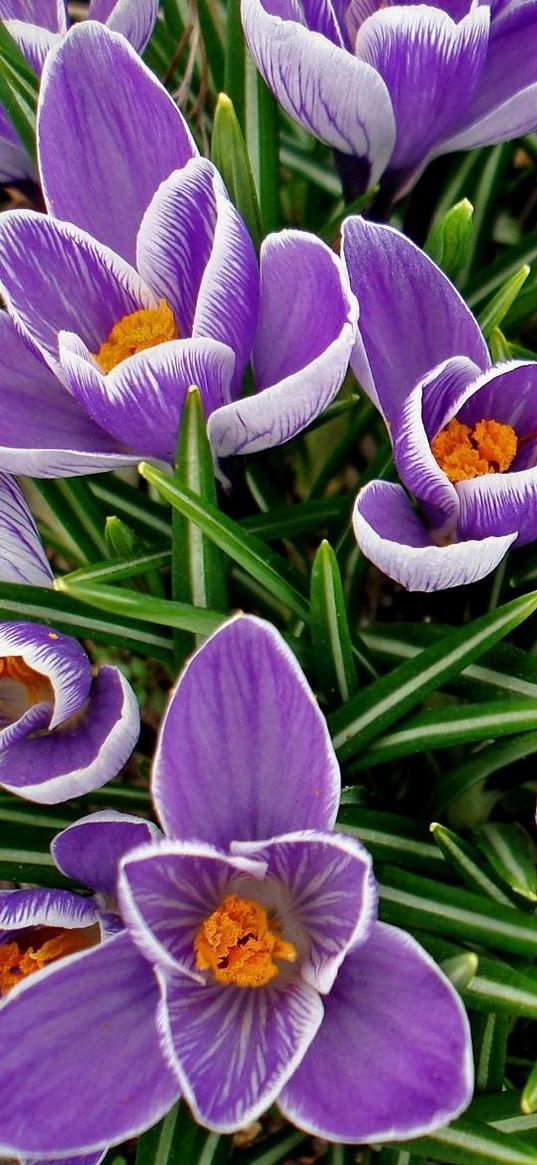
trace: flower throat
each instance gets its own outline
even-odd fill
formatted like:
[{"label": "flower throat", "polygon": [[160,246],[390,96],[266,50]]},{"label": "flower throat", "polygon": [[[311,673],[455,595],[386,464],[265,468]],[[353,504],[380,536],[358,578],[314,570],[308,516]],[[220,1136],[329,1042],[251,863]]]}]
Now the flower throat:
[{"label": "flower throat", "polygon": [[95,357],[103,372],[107,373],[128,357],[147,349],[178,338],[179,332],[173,312],[166,300],[162,298],[157,307],[137,310],[122,317],[112,328],[107,338],[101,345]]},{"label": "flower throat", "polygon": [[262,987],[280,972],[275,959],[293,962],[297,959],[296,949],[292,943],[283,940],[278,933],[278,926],[270,920],[265,909],[253,900],[240,898],[235,895],[228,895],[221,904],[201,925],[194,940],[197,967],[201,970],[210,970],[218,982],[244,987]]},{"label": "flower throat", "polygon": [[509,469],[516,455],[518,446],[517,434],[511,426],[492,420],[480,420],[473,429],[453,418],[447,426],[434,437],[431,443],[431,450],[438,464],[450,481],[454,483],[492,473],[504,472]]}]

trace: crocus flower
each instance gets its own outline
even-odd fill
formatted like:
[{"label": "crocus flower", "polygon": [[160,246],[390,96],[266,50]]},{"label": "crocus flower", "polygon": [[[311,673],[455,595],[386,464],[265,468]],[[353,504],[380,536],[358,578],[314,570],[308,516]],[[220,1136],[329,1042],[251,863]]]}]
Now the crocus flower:
[{"label": "crocus flower", "polygon": [[[66,3],[62,0],[0,0],[0,17],[39,78],[47,54],[67,32],[69,21]],[[125,36],[138,52],[142,52],[148,41],[157,16],[158,0],[90,0],[88,18],[98,21]],[[14,183],[26,180],[34,180],[36,176],[33,162],[25,150],[5,110],[0,105],[0,183]]]},{"label": "crocus flower", "polygon": [[[376,921],[377,894],[369,855],[355,839],[333,832],[339,789],[338,767],[323,718],[297,664],[276,630],[256,618],[241,615],[225,624],[192,658],[172,694],[159,739],[153,775],[153,795],[166,837],[124,851],[114,892],[110,856],[110,822],[89,818],[70,827],[53,842],[54,857],[64,873],[94,885],[104,869],[126,928],[105,943],[16,988],[0,1009],[0,1151],[30,1154],[88,1152],[140,1129],[157,1090],[152,1051],[148,1065],[133,1046],[139,1029],[158,1031],[163,1062],[162,1089],[184,1095],[202,1124],[227,1133],[254,1119],[277,1098],[283,1114],[305,1129],[334,1140],[374,1142],[424,1133],[458,1114],[470,1099],[472,1076],[468,1022],[457,994],[427,954],[405,933]],[[130,1036],[124,1049],[116,1036],[128,1017]],[[65,1098],[65,1082],[76,1068],[77,1090]],[[55,1026],[53,1039],[43,1032],[43,1018]],[[142,1102],[138,1080],[149,1078]]]},{"label": "crocus flower", "polygon": [[[39,112],[39,142],[42,179],[50,216],[22,210],[4,213],[0,220],[0,281],[8,310],[1,319],[0,383],[8,417],[3,433],[0,463],[5,469],[47,476],[105,469],[150,457],[173,461],[183,400],[190,384],[199,385],[217,456],[267,447],[285,441],[308,424],[334,397],[345,375],[354,337],[357,308],[341,261],[317,238],[293,230],[269,236],[263,244],[259,270],[252,242],[213,165],[198,157],[183,119],[160,84],[149,74],[124,39],[92,22],[76,27],[46,61]],[[257,391],[239,401],[242,378],[252,353]]]},{"label": "crocus flower", "polygon": [[534,0],[475,4],[468,0],[448,0],[434,4],[398,3],[393,0],[325,0],[317,4],[299,0],[242,0],[243,24],[251,52],[266,81],[285,110],[304,127],[337,151],[347,196],[355,197],[369,185],[379,181],[393,197],[410,186],[430,158],[453,150],[466,149],[511,139],[537,126],[537,6]]},{"label": "crocus flower", "polygon": [[24,495],[16,479],[9,474],[0,473],[0,581],[39,586],[51,586],[53,579],[52,571],[44,550],[38,531]]},{"label": "crocus flower", "polygon": [[351,361],[357,378],[386,418],[399,478],[418,504],[416,509],[400,484],[373,481],[358,494],[353,518],[355,534],[362,550],[382,571],[411,590],[435,590],[480,580],[496,567],[510,546],[524,545],[537,537],[537,362],[513,361],[492,366],[485,342],[476,321],[452,284],[428,257],[397,231],[353,216],[345,222],[343,250],[352,285],[361,303],[360,332]]}]

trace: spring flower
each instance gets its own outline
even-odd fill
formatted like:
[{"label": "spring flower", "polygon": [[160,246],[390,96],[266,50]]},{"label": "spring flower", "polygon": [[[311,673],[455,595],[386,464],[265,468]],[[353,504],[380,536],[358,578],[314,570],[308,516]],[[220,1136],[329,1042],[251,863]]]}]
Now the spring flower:
[{"label": "spring flower", "polygon": [[[69,22],[66,3],[62,0],[0,0],[0,16],[36,74],[40,77],[47,54],[66,34]],[[142,52],[148,41],[157,16],[158,0],[90,0],[88,18],[102,23],[125,36],[138,52]],[[5,110],[0,105],[0,183],[12,183],[36,179],[33,162],[26,152]]]},{"label": "spring flower", "polygon": [[[0,1152],[61,1154],[87,1152],[139,1130],[158,1091],[153,1052],[148,1065],[133,1046],[139,1028],[158,1030],[163,1061],[161,1100],[175,1090],[188,1100],[197,1118],[214,1130],[231,1131],[256,1118],[277,1098],[283,1114],[305,1129],[334,1140],[372,1142],[412,1136],[436,1127],[462,1111],[471,1096],[472,1078],[468,1025],[459,997],[429,957],[409,935],[376,921],[377,893],[368,852],[352,838],[333,831],[339,791],[339,771],[323,717],[291,653],[273,628],[254,617],[240,616],[226,623],[191,659],[172,694],[161,731],[153,774],[153,794],[166,837],[124,850],[114,890],[110,854],[110,821],[90,817],[70,827],[53,842],[54,857],[65,874],[94,884],[105,869],[108,895],[117,900],[125,928],[102,944],[15,990],[0,1009]],[[128,1015],[130,1037],[125,1048],[112,1038]],[[65,1083],[76,1062],[77,1090],[65,1103]],[[43,1038],[43,1016],[56,1025],[54,1040]],[[138,1080],[149,1078],[142,1105]]]},{"label": "spring flower", "polygon": [[[260,270],[251,240],[213,165],[198,157],[182,117],[163,88],[150,76],[124,39],[91,22],[75,28],[45,64],[39,115],[39,140],[42,181],[50,217],[21,209],[0,217],[0,282],[8,310],[1,319],[0,382],[9,418],[3,432],[0,463],[5,469],[47,476],[105,469],[150,457],[173,461],[183,400],[190,385],[199,385],[216,454],[220,457],[281,443],[308,424],[334,397],[345,375],[354,337],[357,309],[341,261],[316,237],[294,231],[269,236],[262,248]],[[243,374],[252,354],[257,391],[239,401]]]},{"label": "spring flower", "polygon": [[16,479],[8,474],[0,473],[0,581],[5,582],[42,586],[52,586],[53,575],[34,521],[23,493]]},{"label": "spring flower", "polygon": [[537,538],[537,363],[516,360],[493,366],[478,324],[452,284],[431,260],[396,230],[352,217],[345,222],[343,250],[352,285],[361,303],[360,332],[351,361],[358,380],[387,420],[399,477],[418,504],[418,513],[400,484],[372,481],[358,495],[353,518],[355,534],[362,550],[381,570],[410,590],[435,590],[480,580],[496,567],[510,546],[522,545]]},{"label": "spring flower", "polygon": [[444,153],[508,140],[535,129],[537,122],[537,8],[535,0],[526,3],[492,0],[492,4],[474,4],[467,0],[449,0],[436,4],[397,3],[390,0],[327,0],[315,6],[299,0],[242,0],[243,24],[251,52],[265,80],[285,110],[310,132],[336,150],[345,193],[350,199],[380,180],[388,196],[398,196],[413,183],[429,159]]}]

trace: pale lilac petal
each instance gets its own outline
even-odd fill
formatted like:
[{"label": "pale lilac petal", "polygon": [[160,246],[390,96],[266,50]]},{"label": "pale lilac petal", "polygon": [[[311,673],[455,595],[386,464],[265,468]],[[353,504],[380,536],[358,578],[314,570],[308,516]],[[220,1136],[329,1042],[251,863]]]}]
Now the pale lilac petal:
[{"label": "pale lilac petal", "polygon": [[[26,664],[44,677],[44,681],[49,681],[50,687],[49,700],[53,700],[52,713],[49,724],[50,730],[81,711],[88,696],[91,683],[91,667],[89,659],[82,647],[75,639],[60,633],[49,626],[22,622],[0,622],[0,658],[8,656],[21,656]],[[3,745],[11,742],[12,734],[10,728],[3,728],[0,737]],[[13,682],[2,678],[0,682],[4,684]]]},{"label": "pale lilac petal", "polygon": [[355,50],[358,57],[376,69],[386,84],[393,105],[397,128],[396,144],[390,162],[390,170],[406,172],[412,171],[424,158],[433,144],[455,124],[471,98],[484,64],[488,44],[489,24],[489,9],[484,5],[476,7],[457,24],[443,10],[427,5],[410,5],[384,9],[369,17],[359,30]]},{"label": "pale lilac petal", "polygon": [[161,837],[161,833],[157,826],[142,818],[112,810],[104,810],[85,816],[55,836],[51,844],[51,851],[57,866],[64,874],[101,893],[110,894],[115,891],[119,864],[122,857],[133,848]]},{"label": "pale lilac petal", "polygon": [[492,533],[509,538],[519,546],[537,539],[537,468],[517,472],[493,473],[460,482],[457,486],[460,502],[459,532],[462,538],[490,538]]},{"label": "pale lilac petal", "polygon": [[471,583],[486,576],[497,566],[517,537],[516,532],[498,537],[468,538],[463,541],[440,546],[433,543],[427,530],[413,509],[402,487],[389,483],[374,481],[363,488],[356,501],[353,516],[353,528],[360,550],[386,575],[411,591],[431,591]]},{"label": "pale lilac petal", "polygon": [[61,41],[61,35],[56,32],[51,32],[44,28],[33,25],[20,20],[7,20],[6,27],[38,77],[40,76],[48,53]]},{"label": "pale lilac petal", "polygon": [[[302,6],[306,24],[308,28],[321,34],[337,45],[346,47],[344,31],[340,26],[337,16],[336,6],[329,0],[302,0]],[[266,5],[273,15],[278,15],[284,17],[285,13],[281,10],[284,6],[280,4],[271,3]],[[302,16],[300,15],[297,20],[302,24]]]},{"label": "pale lilac petal", "polygon": [[254,1120],[276,1099],[283,1085],[302,1058],[322,1021],[323,1005],[317,992],[305,983],[289,982],[278,988],[275,980],[265,988],[247,989],[215,983],[199,984],[182,974],[162,973],[164,996],[160,1019],[164,1050],[196,1119],[218,1132],[232,1132]]},{"label": "pale lilac petal", "polygon": [[139,457],[153,457],[169,462],[174,460],[183,405],[190,386],[196,385],[199,389],[206,415],[229,399],[234,357],[232,350],[215,340],[203,339],[170,341],[140,352],[123,361],[104,378],[92,364],[87,350],[71,336],[63,335],[60,347],[62,365],[68,376],[72,393],[93,420]]},{"label": "pale lilac petal", "polygon": [[159,188],[142,221],[137,243],[137,268],[158,299],[165,297],[175,313],[181,337],[212,338],[228,345],[237,354],[233,389],[238,390],[249,359],[256,325],[258,301],[258,270],[254,247],[242,220],[230,201],[217,171],[206,159],[195,159],[173,174]]},{"label": "pale lilac petal", "polygon": [[0,0],[0,20],[16,20],[40,26],[53,32],[66,32],[66,12],[64,0]]},{"label": "pale lilac petal", "polygon": [[211,846],[198,843],[162,841],[157,845],[143,846],[123,859],[119,882],[119,896],[122,916],[142,954],[153,962],[166,965],[172,971],[181,971],[202,984],[208,976],[197,968],[193,941],[201,925],[220,905],[227,894],[235,893],[244,898],[252,897],[252,883],[256,888],[266,871],[266,863],[261,859],[227,855]]},{"label": "pale lilac petal", "polygon": [[377,923],[368,942],[347,955],[325,1007],[325,1015],[319,1031],[278,1100],[282,1111],[293,1123],[324,1138],[347,1142],[367,1143],[420,1136],[449,1122],[464,1110],[472,1097],[473,1069],[469,1023],[457,993],[427,953],[408,934],[393,927]]},{"label": "pale lilac petal", "polygon": [[139,955],[125,932],[88,951],[70,956],[13,988],[0,1009],[0,1043],[3,1049],[0,1065],[0,1150],[4,1155],[32,1157],[42,1155],[84,1153],[133,1136],[155,1123],[177,1100],[178,1087],[163,1059],[158,1044],[156,1024],[158,989],[149,965]]},{"label": "pale lilac petal", "polygon": [[239,616],[224,624],[191,659],[173,691],[162,726],[154,764],[153,792],[166,833],[179,838],[196,838],[226,848],[230,841],[263,839],[300,828],[330,829],[335,819],[340,789],[339,770],[324,719],[294,657],[272,625],[250,616]]},{"label": "pale lilac petal", "polygon": [[32,926],[60,927],[69,929],[95,925],[97,918],[97,909],[92,900],[66,890],[34,888],[0,891],[0,931],[14,931]]},{"label": "pale lilac petal", "polygon": [[108,1145],[102,1149],[92,1153],[66,1157],[54,1158],[30,1158],[26,1157],[21,1159],[21,1165],[99,1165],[104,1159],[108,1151]]},{"label": "pale lilac petal", "polygon": [[[124,36],[138,53],[142,53],[150,38],[157,17],[158,5],[158,0],[118,0],[111,8],[110,15],[106,18],[106,23],[109,29]],[[89,19],[97,19],[90,6],[88,15]]]},{"label": "pale lilac petal", "polygon": [[98,21],[105,24],[116,6],[117,0],[90,0],[88,15],[89,20]]},{"label": "pale lilac petal", "polygon": [[[368,222],[359,216],[351,216],[345,222],[343,228],[343,253],[352,287],[360,305],[359,329],[362,343],[356,345],[351,362],[358,379],[388,420],[396,415],[409,389],[435,366],[452,356],[466,356],[482,369],[490,367],[490,359],[486,345],[477,323],[460,295],[440,269],[413,243],[393,228]],[[364,368],[364,352],[367,360]]]},{"label": "pale lilac petal", "polygon": [[364,189],[377,181],[388,163],[395,141],[395,124],[392,106],[386,86],[375,70],[317,32],[311,32],[294,21],[271,15],[260,0],[242,0],[242,21],[250,50],[259,69],[280,104],[296,121],[333,148],[363,160],[364,174]]},{"label": "pale lilac petal", "polygon": [[53,578],[53,574],[32,516],[21,488],[14,477],[0,472],[0,581],[12,582],[41,586],[51,586]]},{"label": "pale lilac petal", "polygon": [[143,64],[125,38],[92,21],[74,27],[58,49],[49,54],[44,68],[38,119],[38,147],[43,190],[50,214],[75,223],[134,263],[136,236],[144,213],[160,183],[198,153],[184,119],[164,88]]},{"label": "pale lilac petal", "polygon": [[[457,412],[458,417],[462,422],[473,426],[483,419],[493,419],[503,424],[509,424],[514,428],[521,443],[524,448],[536,427],[537,409],[537,364],[533,361],[514,361],[496,366],[473,381],[465,400],[460,402]],[[517,455],[514,464],[518,467],[522,449]]]},{"label": "pale lilac petal", "polygon": [[63,330],[76,332],[92,351],[98,351],[102,342],[107,339],[114,324],[127,313],[156,304],[154,298],[134,270],[111,251],[71,224],[58,222],[34,211],[19,210],[5,213],[0,217],[0,284],[8,307],[31,338],[54,359],[58,356],[58,333]]},{"label": "pale lilac petal", "polygon": [[323,995],[330,991],[342,962],[351,946],[366,942],[377,915],[378,892],[372,873],[372,858],[363,846],[342,834],[322,834],[311,830],[272,839],[264,844],[239,842],[231,844],[232,854],[249,856],[267,863],[267,880],[274,879],[285,887],[287,907],[284,917],[284,934],[294,942],[298,950],[305,948],[305,956],[300,965],[300,973],[303,979]]},{"label": "pale lilac petal", "polygon": [[301,232],[285,231],[265,238],[261,251],[261,291],[258,322],[253,358],[256,392],[215,413],[207,428],[215,453],[220,457],[268,448],[288,440],[308,425],[333,399],[340,387],[346,373],[356,331],[357,306],[339,258],[317,238]]}]

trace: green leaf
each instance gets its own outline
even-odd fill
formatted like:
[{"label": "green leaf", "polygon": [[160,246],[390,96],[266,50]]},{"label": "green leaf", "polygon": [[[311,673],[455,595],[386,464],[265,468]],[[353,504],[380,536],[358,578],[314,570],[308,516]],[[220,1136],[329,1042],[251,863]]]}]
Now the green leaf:
[{"label": "green leaf", "polygon": [[246,111],[245,134],[249,156],[251,160],[255,183],[258,192],[261,220],[264,234],[280,228],[279,112],[277,103],[273,95],[256,69],[248,51],[246,57]]},{"label": "green leaf", "polygon": [[218,98],[214,116],[211,144],[211,159],[221,173],[232,201],[243,218],[255,246],[259,249],[262,237],[261,214],[251,166],[243,134],[231,98],[225,93],[221,93]]},{"label": "green leaf", "polygon": [[151,542],[157,537],[168,541],[171,537],[171,523],[168,508],[161,503],[156,501],[137,487],[132,486],[113,473],[97,475],[89,481],[91,492],[107,510],[122,517],[136,529],[141,537]]},{"label": "green leaf", "polygon": [[470,242],[472,236],[474,208],[466,197],[454,205],[435,223],[426,240],[424,247],[426,254],[452,279],[456,276],[467,260]]},{"label": "green leaf", "polygon": [[34,489],[43,497],[58,521],[65,529],[77,548],[81,557],[87,561],[92,561],[96,554],[100,559],[107,556],[107,546],[104,535],[105,517],[87,482],[82,478],[76,478],[54,480],[38,479],[33,482]]},{"label": "green leaf", "polygon": [[310,629],[317,675],[329,705],[348,700],[357,690],[358,685],[347,618],[343,589],[337,561],[329,543],[323,539],[314,560],[311,576]]},{"label": "green leaf", "polygon": [[488,339],[490,353],[493,363],[499,363],[513,358],[510,344],[499,327],[493,327],[490,331]]},{"label": "green leaf", "polygon": [[36,160],[36,116],[38,92],[38,79],[4,23],[0,20],[0,101],[30,157]]},{"label": "green leaf", "polygon": [[304,1144],[308,1139],[303,1132],[287,1127],[271,1137],[264,1139],[257,1145],[248,1150],[241,1150],[240,1155],[237,1159],[237,1165],[280,1165],[289,1161],[289,1155],[295,1151],[299,1146]]},{"label": "green leaf", "polygon": [[521,1109],[524,1114],[537,1113],[537,1062],[530,1074],[522,1092],[521,1103]]},{"label": "green leaf", "polygon": [[470,844],[445,826],[434,822],[430,827],[434,838],[442,852],[461,878],[470,888],[483,893],[494,901],[508,905],[512,905],[511,899],[500,888],[493,876],[489,865]]},{"label": "green leaf", "polygon": [[537,1165],[537,1149],[529,1140],[506,1134],[487,1125],[479,1125],[464,1116],[446,1127],[424,1137],[407,1141],[399,1147],[406,1148],[414,1154],[433,1159],[447,1162],[451,1165]]},{"label": "green leaf", "polygon": [[503,881],[516,893],[533,902],[537,902],[537,873],[534,850],[530,837],[522,828],[515,824],[494,822],[483,825],[474,833],[474,840]]},{"label": "green leaf", "polygon": [[223,1165],[228,1161],[231,1148],[231,1137],[209,1132],[195,1122],[184,1102],[178,1102],[164,1118],[138,1139],[136,1158],[136,1165],[175,1165],[179,1162],[183,1165]]},{"label": "green leaf", "polygon": [[492,331],[500,326],[519,294],[530,273],[530,266],[524,265],[509,278],[479,315],[478,322],[486,339],[489,337]]},{"label": "green leaf", "polygon": [[203,503],[190,491],[178,487],[166,474],[144,461],[139,468],[140,474],[155,486],[160,494],[164,497],[187,518],[197,524],[204,534],[265,587],[273,595],[284,603],[296,616],[308,620],[309,606],[305,593],[306,587],[302,576],[283,558],[241,527],[208,503]]},{"label": "green leaf", "polygon": [[72,576],[66,576],[56,581],[56,588],[76,598],[82,602],[111,613],[147,622],[160,624],[166,627],[176,627],[199,635],[210,636],[221,624],[224,617],[223,613],[200,609],[188,604],[176,602],[148,595],[143,595],[139,592],[91,583],[72,582]]},{"label": "green leaf", "polygon": [[[512,1017],[519,1016],[531,1019],[537,1018],[537,983],[535,978],[497,958],[490,957],[481,951],[478,956],[478,964],[474,977],[460,986],[460,991],[467,1008],[472,1011],[486,1014],[499,1013]],[[451,941],[422,932],[418,932],[417,936],[422,944],[442,966],[446,960],[453,960],[470,953]]]},{"label": "green leaf", "polygon": [[171,550],[167,549],[148,551],[138,549],[136,552],[119,558],[103,560],[68,573],[55,581],[55,588],[59,590],[68,589],[62,584],[95,583],[108,583],[122,581],[171,564]]},{"label": "green leaf", "polygon": [[475,1076],[476,1088],[478,1092],[491,1092],[501,1090],[505,1076],[507,1049],[507,1039],[511,1023],[511,1017],[504,1014],[483,1013],[473,1016],[472,1028],[475,1066]]},{"label": "green leaf", "polygon": [[441,878],[446,876],[446,862],[443,855],[431,842],[427,828],[411,818],[354,805],[342,803],[338,814],[337,823],[338,828],[359,838],[370,851],[375,861],[402,865],[406,869],[415,869],[434,874]]},{"label": "green leaf", "polygon": [[[421,701],[424,695],[441,686],[533,613],[537,607],[537,592],[534,591],[448,634],[416,657],[400,665],[391,672],[368,686],[330,717],[330,726],[335,747],[342,761],[363,752],[364,746],[382,733],[384,729]],[[466,739],[480,739],[472,735]]]},{"label": "green leaf", "polygon": [[[481,818],[477,820],[468,817],[468,796],[478,786],[483,788],[488,777],[501,769],[537,752],[537,733],[528,732],[502,741],[495,741],[459,766],[441,773],[432,794],[434,813],[438,814],[449,807],[450,818],[454,824],[458,821],[466,825],[480,824]],[[486,793],[487,808],[492,807],[501,795],[501,790],[492,790]],[[461,814],[457,804],[461,801]]]},{"label": "green leaf", "polygon": [[479,959],[476,953],[471,951],[461,951],[461,953],[450,957],[441,962],[441,968],[455,988],[461,993],[475,977],[479,963]]}]

